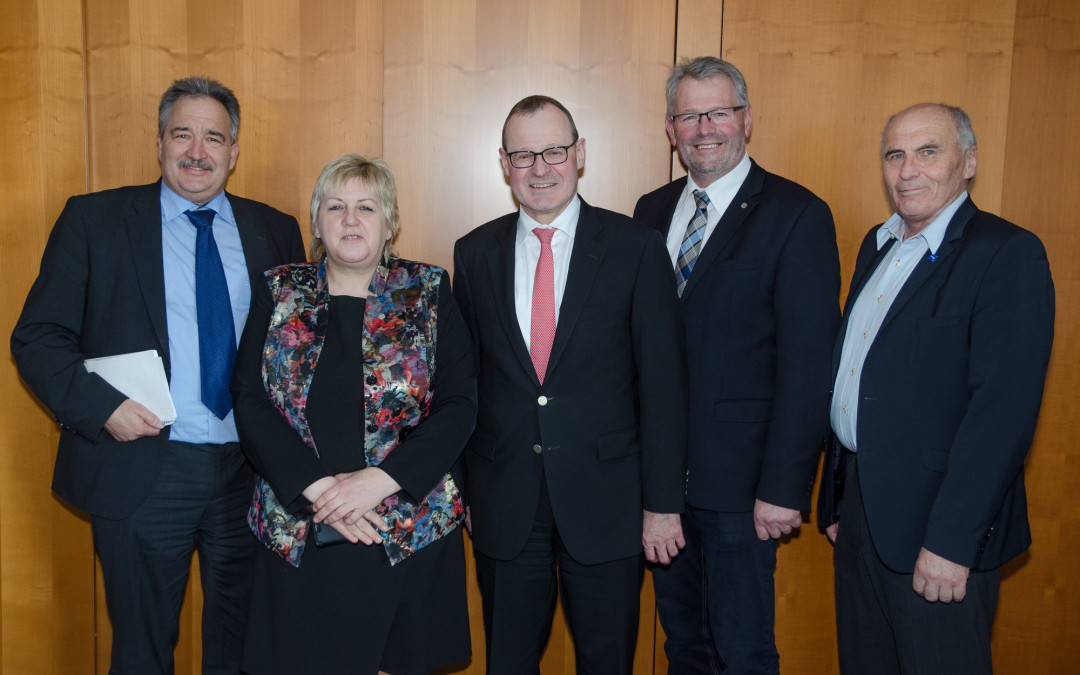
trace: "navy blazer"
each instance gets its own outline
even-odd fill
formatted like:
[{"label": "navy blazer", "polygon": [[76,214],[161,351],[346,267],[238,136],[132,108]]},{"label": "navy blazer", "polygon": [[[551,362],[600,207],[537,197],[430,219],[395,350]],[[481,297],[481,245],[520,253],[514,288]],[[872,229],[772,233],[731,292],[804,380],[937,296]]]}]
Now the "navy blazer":
[{"label": "navy blazer", "polygon": [[[933,261],[928,255],[919,262],[891,306],[865,360],[860,386],[857,430],[859,482],[872,539],[882,561],[896,572],[911,573],[922,548],[971,569],[995,569],[1031,545],[1022,465],[1034,434],[1053,337],[1054,290],[1044,246],[1035,235],[976,207],[969,197],[954,215]],[[824,524],[835,522],[838,498],[843,492],[840,448],[831,443],[826,458],[819,506]],[[858,255],[844,317],[890,245],[877,249],[876,225],[866,236]],[[846,330],[846,317],[834,345],[833,372],[837,370]]]},{"label": "navy blazer", "polygon": [[[808,511],[826,427],[831,351],[840,316],[839,305],[840,272],[833,219],[828,206],[808,190],[754,164],[702,251],[681,297],[680,312],[685,329],[690,378],[687,503],[697,508],[733,512],[751,512],[756,498],[778,506]],[[640,198],[633,216],[667,236],[675,208],[688,180],[684,177]]]},{"label": "navy blazer", "polygon": [[461,238],[455,246],[454,294],[471,332],[478,378],[479,412],[475,431],[464,453],[474,546],[492,559],[511,559],[521,551],[532,528],[543,476],[560,536],[569,553],[582,564],[593,564],[632,556],[641,552],[642,509],[660,513],[683,512],[685,482],[686,368],[678,317],[674,278],[659,236],[624,216],[582,203],[556,332],[544,385],[539,384],[515,313],[514,290],[515,236],[519,214],[513,213],[487,223]]},{"label": "navy blazer", "polygon": [[[162,356],[167,377],[171,372],[165,301],[159,181],[149,185],[124,187],[70,198],[52,230],[44,252],[39,273],[11,337],[11,349],[21,376],[30,388],[55,415],[62,428],[52,484],[54,492],[71,505],[95,515],[113,519],[127,517],[144,501],[160,470],[168,427],[159,435],[120,443],[104,430],[104,424],[126,397],[97,375],[86,372],[83,359],[154,349]],[[261,282],[262,271],[277,265],[305,259],[303,241],[295,219],[264,204],[228,194],[236,220],[253,289]]]}]

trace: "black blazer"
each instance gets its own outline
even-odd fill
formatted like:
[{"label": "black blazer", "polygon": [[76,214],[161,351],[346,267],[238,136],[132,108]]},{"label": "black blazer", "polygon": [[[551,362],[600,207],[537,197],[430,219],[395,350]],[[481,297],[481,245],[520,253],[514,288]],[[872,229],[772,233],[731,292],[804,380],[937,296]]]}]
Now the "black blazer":
[{"label": "black blazer", "polygon": [[[733,512],[752,511],[755,499],[809,512],[812,488],[826,427],[831,349],[839,319],[840,272],[833,219],[827,205],[809,191],[754,164],[700,255],[681,298],[680,311],[685,330],[690,377],[687,503],[697,508]],[[666,237],[678,201],[688,180],[684,177],[640,198],[634,217],[656,229]]]},{"label": "black blazer", "polygon": [[[912,573],[921,548],[973,569],[995,569],[1031,545],[1022,465],[1034,433],[1053,336],[1054,290],[1045,251],[1037,236],[989,213],[979,211],[969,197],[951,219],[936,260],[921,259],[890,308],[866,358],[861,380],[857,427],[859,481],[873,542],[882,561],[897,572]],[[839,449],[829,444],[819,505],[824,525],[836,521],[836,494],[843,493]],[[877,250],[876,227],[872,228],[861,245],[845,310],[845,317],[889,245]],[[834,373],[838,366],[846,328],[846,319],[834,343]]]},{"label": "black blazer", "polygon": [[[154,349],[162,356],[167,376],[171,374],[164,291],[160,196],[160,183],[119,188],[70,198],[50,235],[37,276],[11,338],[11,349],[22,378],[58,419],[61,429],[52,490],[71,505],[95,515],[114,519],[129,516],[144,500],[159,473],[169,427],[158,436],[117,443],[102,427],[126,397],[83,366],[84,359]],[[303,242],[295,219],[264,204],[229,194],[254,289],[261,280],[261,273],[272,266],[304,259]]]},{"label": "black blazer", "polygon": [[454,293],[472,335],[478,378],[479,414],[475,433],[466,448],[467,492],[475,548],[492,558],[509,559],[520,553],[532,527],[543,475],[545,479],[559,534],[572,557],[587,565],[632,556],[641,552],[642,508],[663,514],[683,511],[685,471],[686,374],[673,275],[659,236],[624,216],[582,203],[559,320],[544,385],[540,386],[515,314],[514,279],[516,212],[483,225],[459,240],[455,247]]}]

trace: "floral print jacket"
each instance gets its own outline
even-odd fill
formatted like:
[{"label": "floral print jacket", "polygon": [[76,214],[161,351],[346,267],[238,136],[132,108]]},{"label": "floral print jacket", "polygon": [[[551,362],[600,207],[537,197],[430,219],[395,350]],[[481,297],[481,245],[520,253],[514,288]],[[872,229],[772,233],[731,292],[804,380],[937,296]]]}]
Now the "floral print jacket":
[{"label": "floral print jacket", "polygon": [[[436,330],[441,269],[427,264],[391,258],[376,269],[367,299],[362,347],[364,352],[364,379],[365,419],[364,453],[368,466],[376,466],[397,447],[402,431],[417,425],[428,415],[433,393],[430,386],[435,374]],[[275,304],[263,352],[262,380],[271,402],[314,453],[318,455],[305,415],[308,392],[326,334],[326,310],[329,300],[324,263],[285,265],[265,273]],[[417,504],[392,494],[376,508],[391,528],[381,536],[392,565],[456,528],[464,516],[464,509],[458,488],[449,473]],[[311,520],[310,515],[294,513],[281,504],[265,479],[259,477],[247,520],[257,538],[293,566],[299,566]]]}]

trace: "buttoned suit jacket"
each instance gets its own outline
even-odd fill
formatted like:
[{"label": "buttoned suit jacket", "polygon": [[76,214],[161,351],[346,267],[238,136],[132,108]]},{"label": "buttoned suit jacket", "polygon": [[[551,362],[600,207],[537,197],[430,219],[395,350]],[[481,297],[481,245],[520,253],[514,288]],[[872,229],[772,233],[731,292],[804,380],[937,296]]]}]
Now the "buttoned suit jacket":
[{"label": "buttoned suit jacket", "polygon": [[632,556],[641,552],[642,508],[663,514],[683,511],[685,478],[686,368],[678,319],[674,280],[659,236],[626,217],[582,202],[555,337],[543,386],[536,375],[515,312],[514,289],[515,238],[519,214],[509,214],[479,227],[459,240],[455,246],[454,293],[472,335],[478,377],[479,411],[476,429],[464,452],[473,541],[477,550],[490,557],[507,561],[520,553],[532,528],[543,478],[546,483],[558,533],[569,553],[580,563],[593,564]]},{"label": "buttoned suit jacket", "polygon": [[[687,503],[696,508],[728,512],[752,511],[756,500],[808,512],[826,427],[831,351],[839,319],[839,264],[833,220],[828,206],[804,187],[762,169],[753,161],[749,173],[702,249],[680,299],[680,313],[685,331],[690,378]],[[685,176],[641,197],[633,216],[667,236],[674,212],[687,183]]]},{"label": "buttoned suit jacket", "polygon": [[[101,517],[116,519],[128,516],[145,500],[161,468],[169,426],[157,436],[119,443],[103,428],[106,421],[126,397],[97,375],[85,371],[84,359],[155,349],[162,358],[167,376],[172,375],[166,315],[159,181],[149,185],[124,187],[70,198],[51,232],[37,276],[11,338],[11,349],[20,373],[30,388],[55,415],[61,427],[52,490],[72,506]],[[303,242],[295,219],[264,204],[229,194],[228,199],[236,220],[253,289],[262,282],[262,272],[272,266],[305,259]]]},{"label": "buttoned suit jacket", "polygon": [[[1022,552],[1031,544],[1022,465],[1034,434],[1053,337],[1054,290],[1045,251],[1037,236],[994,215],[978,210],[969,197],[952,218],[934,260],[929,255],[920,260],[890,307],[863,365],[857,415],[857,471],[872,541],[882,561],[896,572],[911,573],[922,547],[953,562],[974,569],[994,569]],[[834,372],[839,366],[849,312],[871,274],[891,248],[891,242],[877,250],[877,225],[867,234],[860,249],[833,358]],[[842,450],[830,442],[824,465],[819,508],[824,525],[837,521],[836,507],[843,493]]]}]

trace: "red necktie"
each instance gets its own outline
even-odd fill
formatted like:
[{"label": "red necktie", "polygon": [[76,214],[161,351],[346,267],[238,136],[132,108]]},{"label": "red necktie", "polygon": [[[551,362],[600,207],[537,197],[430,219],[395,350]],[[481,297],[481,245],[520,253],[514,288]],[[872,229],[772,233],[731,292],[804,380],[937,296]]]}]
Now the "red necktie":
[{"label": "red necktie", "polygon": [[532,298],[531,315],[530,350],[532,363],[541,384],[543,384],[548,364],[556,328],[553,255],[551,245],[554,228],[536,228],[531,231],[540,240],[541,250],[535,273]]}]

